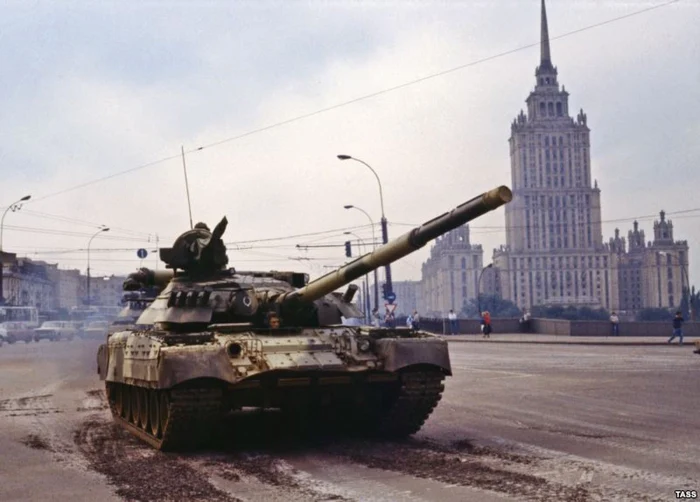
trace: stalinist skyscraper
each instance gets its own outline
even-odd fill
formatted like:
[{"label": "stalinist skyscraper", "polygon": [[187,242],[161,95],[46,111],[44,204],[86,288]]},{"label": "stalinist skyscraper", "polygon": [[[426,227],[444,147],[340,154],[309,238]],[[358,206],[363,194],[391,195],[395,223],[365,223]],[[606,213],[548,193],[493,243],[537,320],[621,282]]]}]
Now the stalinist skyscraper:
[{"label": "stalinist skyscraper", "polygon": [[616,273],[615,254],[602,242],[600,190],[591,177],[590,148],[590,130],[587,125],[587,118],[581,109],[574,118],[570,116],[568,94],[559,84],[557,68],[552,64],[545,4],[542,0],[540,62],[535,72],[535,86],[527,98],[527,113],[521,111],[511,125],[510,150],[513,201],[505,207],[507,232],[506,245],[494,253],[494,264],[499,276],[502,295],[522,307],[546,304],[588,305],[616,309],[619,297]]}]

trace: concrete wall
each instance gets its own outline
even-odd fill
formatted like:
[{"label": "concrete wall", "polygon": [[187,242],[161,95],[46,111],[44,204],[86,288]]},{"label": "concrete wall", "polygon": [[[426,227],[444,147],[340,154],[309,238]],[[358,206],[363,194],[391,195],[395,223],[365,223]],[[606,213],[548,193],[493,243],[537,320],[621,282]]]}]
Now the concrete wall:
[{"label": "concrete wall", "polygon": [[[572,321],[553,319],[538,319],[531,319],[531,333],[568,336],[612,336],[611,324],[606,321]],[[666,322],[619,322],[619,336],[670,336],[672,332],[672,325],[670,320]],[[521,326],[518,319],[504,319],[496,318],[492,320],[493,333],[521,333]],[[421,323],[421,328],[431,332],[440,334],[449,333],[449,325],[446,320],[422,318]],[[472,319],[458,319],[459,334],[481,334],[479,320]],[[685,336],[700,336],[700,321],[684,323],[683,332]]]}]

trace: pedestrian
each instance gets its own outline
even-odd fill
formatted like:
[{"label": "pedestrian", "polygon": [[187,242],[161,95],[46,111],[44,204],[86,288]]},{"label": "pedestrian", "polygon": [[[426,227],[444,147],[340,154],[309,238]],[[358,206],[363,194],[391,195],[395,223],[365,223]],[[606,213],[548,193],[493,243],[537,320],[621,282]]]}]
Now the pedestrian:
[{"label": "pedestrian", "polygon": [[484,338],[490,338],[490,333],[492,332],[491,317],[489,311],[485,311],[482,313],[481,324],[481,328]]},{"label": "pedestrian", "polygon": [[450,335],[454,335],[458,334],[459,330],[457,318],[457,316],[454,312],[453,309],[450,309],[448,315],[449,324],[450,328]]},{"label": "pedestrian", "polygon": [[372,316],[371,314],[372,320],[372,325],[378,329],[381,325],[381,318],[377,308],[372,309]]},{"label": "pedestrian", "polygon": [[682,327],[684,320],[680,311],[677,311],[673,319],[672,323],[673,327],[672,336],[669,338],[668,343],[671,343],[677,335],[679,338],[679,345],[683,345],[683,332]]},{"label": "pedestrian", "polygon": [[520,319],[520,326],[521,332],[525,333],[530,332],[531,316],[529,310],[525,309],[524,308],[522,317]]},{"label": "pedestrian", "polygon": [[406,325],[407,327],[412,328],[413,326],[413,319],[412,315],[409,314],[406,319]]},{"label": "pedestrian", "polygon": [[420,317],[417,311],[415,309],[411,317],[412,318],[412,322],[411,327],[415,330],[419,330],[420,328]]},{"label": "pedestrian", "polygon": [[613,336],[618,336],[619,334],[619,318],[616,313],[617,312],[613,311],[610,317],[610,320],[612,328],[612,332]]},{"label": "pedestrian", "polygon": [[395,327],[395,316],[393,312],[387,312],[385,315],[385,323],[386,327],[393,328]]}]

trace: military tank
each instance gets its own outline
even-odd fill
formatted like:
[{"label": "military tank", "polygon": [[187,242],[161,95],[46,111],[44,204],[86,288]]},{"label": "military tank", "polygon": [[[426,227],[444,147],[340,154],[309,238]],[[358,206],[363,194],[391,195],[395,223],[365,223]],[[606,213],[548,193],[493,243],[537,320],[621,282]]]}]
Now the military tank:
[{"label": "military tank", "polygon": [[429,241],[512,200],[512,193],[503,185],[476,197],[310,283],[307,274],[281,271],[238,271],[229,267],[222,236],[228,223],[225,217],[212,231],[202,222],[177,238],[172,247],[160,249],[160,258],[173,273],[168,284],[140,316],[134,328],[112,333],[98,353],[98,374],[106,383],[106,393],[114,421],[157,449],[172,450],[196,448],[220,421],[222,414],[245,407],[275,408],[314,415],[324,422],[350,424],[354,431],[381,437],[403,437],[417,432],[440,400],[445,376],[452,375],[447,342],[437,335],[407,327],[387,328],[342,325],[341,319],[363,316],[352,300],[358,287],[350,283],[379,267],[395,261],[424,246]]}]

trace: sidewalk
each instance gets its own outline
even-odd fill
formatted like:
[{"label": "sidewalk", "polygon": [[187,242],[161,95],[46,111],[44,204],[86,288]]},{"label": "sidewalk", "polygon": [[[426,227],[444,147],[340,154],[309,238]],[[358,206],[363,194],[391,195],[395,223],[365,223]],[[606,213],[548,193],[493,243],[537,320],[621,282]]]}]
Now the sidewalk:
[{"label": "sidewalk", "polygon": [[[648,336],[578,336],[535,334],[497,334],[492,333],[490,338],[483,338],[481,334],[451,335],[439,335],[449,342],[482,343],[511,343],[552,344],[588,345],[662,346],[678,345],[678,337],[671,344],[667,343],[668,337]],[[684,336],[684,346],[694,348],[694,344],[700,337]]]}]

